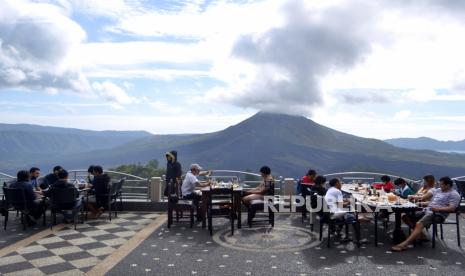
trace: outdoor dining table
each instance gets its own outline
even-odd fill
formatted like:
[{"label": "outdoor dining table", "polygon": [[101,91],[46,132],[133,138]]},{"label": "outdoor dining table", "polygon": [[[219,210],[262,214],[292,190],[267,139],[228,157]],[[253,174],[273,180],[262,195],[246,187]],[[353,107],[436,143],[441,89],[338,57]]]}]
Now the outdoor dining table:
[{"label": "outdoor dining table", "polygon": [[[394,244],[400,243],[406,239],[405,233],[403,232],[401,227],[402,223],[401,217],[402,213],[407,213],[419,210],[423,209],[422,208],[406,199],[403,199],[398,196],[395,197],[395,200],[389,200],[387,195],[374,196],[374,195],[368,196],[368,184],[358,185],[360,184],[343,184],[341,189],[343,192],[351,194],[358,203],[369,207],[373,211],[376,221],[380,210],[389,210],[393,212],[395,216],[395,227],[393,233],[393,238],[392,240]],[[375,230],[375,235],[377,232]],[[377,240],[377,237],[374,238]]]},{"label": "outdoor dining table", "polygon": [[[235,212],[237,215],[237,226],[240,230],[241,226],[241,206],[243,190],[242,184],[237,187],[233,187],[234,201],[234,206]],[[202,194],[201,199],[201,208],[202,228],[206,228],[207,215],[208,203],[210,195],[210,186],[206,186],[201,189]],[[213,190],[215,189],[214,187]]]}]

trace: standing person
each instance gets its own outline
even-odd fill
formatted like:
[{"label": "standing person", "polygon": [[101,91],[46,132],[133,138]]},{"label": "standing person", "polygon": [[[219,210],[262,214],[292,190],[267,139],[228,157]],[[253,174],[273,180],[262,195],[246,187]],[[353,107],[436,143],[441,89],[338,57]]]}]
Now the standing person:
[{"label": "standing person", "polygon": [[[166,182],[164,191],[164,195],[168,197],[172,194],[177,194],[176,188],[181,184],[182,169],[181,165],[178,161],[177,155],[177,151],[173,150],[171,151],[170,151],[165,154],[167,162],[166,175]],[[171,186],[171,181],[174,185]]]},{"label": "standing person", "polygon": [[273,179],[271,174],[271,170],[268,166],[264,166],[260,168],[260,172],[262,179],[262,180],[261,184],[257,187],[244,192],[244,196],[242,199],[243,203],[247,206],[254,200],[263,200],[265,195],[268,191],[270,187],[269,186],[269,182],[274,180]]},{"label": "standing person", "polygon": [[392,247],[391,250],[395,252],[403,251],[407,249],[409,244],[418,238],[423,239],[427,238],[426,234],[423,232],[424,228],[430,227],[433,221],[439,222],[443,222],[451,212],[454,212],[459,205],[461,197],[453,188],[453,181],[448,177],[444,177],[440,179],[440,188],[430,190],[429,192],[422,197],[421,201],[431,200],[426,209],[421,215],[418,213],[415,218],[411,217],[407,219],[408,224],[415,227],[413,231],[405,241]]},{"label": "standing person", "polygon": [[41,190],[45,190],[47,189],[53,184],[59,180],[58,177],[58,173],[64,169],[60,166],[56,166],[53,168],[53,172],[45,176],[43,183],[41,184],[40,185]]},{"label": "standing person", "polygon": [[38,178],[40,177],[40,169],[36,167],[31,167],[29,171],[30,175],[30,182],[33,187],[34,190],[36,191],[40,191],[40,186],[38,182]]}]

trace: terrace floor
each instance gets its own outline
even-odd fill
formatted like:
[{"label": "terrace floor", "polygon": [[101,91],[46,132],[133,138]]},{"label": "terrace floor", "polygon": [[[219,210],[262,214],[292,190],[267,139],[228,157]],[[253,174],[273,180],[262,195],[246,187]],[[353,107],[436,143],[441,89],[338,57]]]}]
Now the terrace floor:
[{"label": "terrace floor", "polygon": [[[451,226],[445,226],[445,241],[437,243],[436,249],[431,249],[431,243],[420,244],[403,253],[394,253],[389,250],[391,245],[389,235],[380,227],[380,244],[376,248],[373,243],[372,224],[362,225],[362,248],[357,248],[352,242],[344,243],[334,241],[331,248],[326,248],[326,240],[319,242],[317,232],[310,231],[308,222],[301,224],[300,215],[281,214],[276,216],[276,223],[273,229],[267,226],[244,227],[231,236],[228,221],[220,219],[214,220],[214,234],[212,238],[199,224],[190,229],[186,223],[177,223],[169,231],[166,227],[166,216],[162,213],[124,212],[110,222],[105,216],[98,220],[91,220],[83,224],[79,224],[76,231],[72,225],[59,224],[51,230],[47,227],[37,227],[23,231],[14,215],[6,231],[0,229],[0,275],[186,275],[345,275],[463,275],[465,271],[465,259],[464,248],[457,248],[455,228]],[[461,237],[465,243],[465,236]]]}]

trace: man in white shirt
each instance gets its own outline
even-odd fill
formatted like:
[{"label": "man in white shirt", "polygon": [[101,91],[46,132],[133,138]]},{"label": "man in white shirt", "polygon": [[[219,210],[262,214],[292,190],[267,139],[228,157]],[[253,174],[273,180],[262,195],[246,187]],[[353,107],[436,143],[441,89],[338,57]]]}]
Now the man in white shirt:
[{"label": "man in white shirt", "polygon": [[350,204],[350,201],[343,198],[343,195],[340,189],[342,185],[339,179],[333,178],[329,183],[330,187],[326,193],[325,200],[330,210],[332,219],[355,219],[355,217],[352,213],[348,213],[344,208]]},{"label": "man in white shirt", "polygon": [[181,188],[182,198],[185,199],[189,199],[193,200],[195,205],[198,206],[198,202],[201,200],[201,195],[200,191],[195,191],[196,187],[204,187],[210,184],[207,182],[202,182],[197,179],[197,175],[209,175],[210,173],[209,171],[201,172],[202,168],[200,165],[194,163],[190,167],[190,171],[186,175],[183,181]]}]

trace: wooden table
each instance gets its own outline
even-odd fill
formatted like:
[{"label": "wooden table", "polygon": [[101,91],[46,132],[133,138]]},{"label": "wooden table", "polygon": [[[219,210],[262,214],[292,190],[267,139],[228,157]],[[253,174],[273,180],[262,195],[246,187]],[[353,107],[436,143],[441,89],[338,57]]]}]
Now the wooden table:
[{"label": "wooden table", "polygon": [[[386,195],[378,197],[371,196],[367,196],[367,189],[366,191],[367,184],[362,185],[362,188],[356,184],[343,184],[341,189],[343,192],[351,194],[358,202],[367,206],[374,210],[375,221],[377,220],[378,210],[387,210],[389,207],[395,215],[395,227],[393,233],[393,243],[398,244],[406,239],[405,233],[403,232],[401,227],[402,223],[401,217],[402,213],[407,213],[423,209],[415,204],[405,199],[402,199],[397,196],[395,201],[388,201]],[[377,240],[377,237],[374,238]]]},{"label": "wooden table", "polygon": [[[201,201],[201,208],[200,208],[202,220],[202,228],[206,228],[207,215],[208,203],[210,195],[210,187],[208,186],[201,189],[202,194]],[[243,190],[242,186],[233,189],[234,197],[234,208],[237,215],[237,226],[240,230],[241,226],[241,206]]]}]

